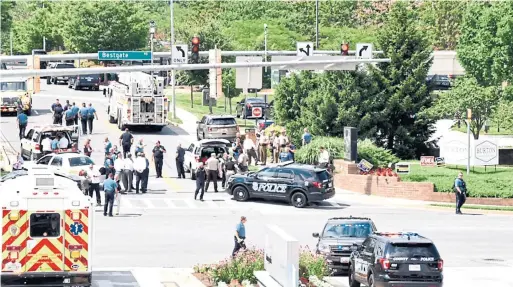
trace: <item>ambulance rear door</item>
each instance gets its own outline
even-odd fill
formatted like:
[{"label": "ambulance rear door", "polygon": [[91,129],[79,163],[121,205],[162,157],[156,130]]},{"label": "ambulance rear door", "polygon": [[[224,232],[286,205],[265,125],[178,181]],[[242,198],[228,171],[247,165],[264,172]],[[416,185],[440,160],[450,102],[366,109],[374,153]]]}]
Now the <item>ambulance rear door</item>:
[{"label": "ambulance rear door", "polygon": [[26,248],[27,255],[25,261],[25,272],[62,272],[64,269],[64,234],[65,230],[64,223],[64,213],[63,209],[64,203],[64,198],[46,198],[42,199],[34,198],[28,198],[28,209],[27,213],[29,228],[26,230],[28,237]]},{"label": "ambulance rear door", "polygon": [[[28,237],[27,233],[28,223],[27,212],[24,210],[9,209],[13,207],[2,207],[2,232],[3,230],[2,239],[2,263],[1,272],[23,272],[24,270],[26,251],[26,245]],[[19,206],[19,201],[13,200],[12,202]]]},{"label": "ambulance rear door", "polygon": [[70,272],[87,272],[92,270],[89,265],[90,259],[90,237],[91,233],[90,228],[90,224],[93,214],[90,214],[89,201],[88,200],[80,201],[81,205],[65,211],[65,223],[64,221],[65,231],[64,235],[65,241],[65,271]]}]

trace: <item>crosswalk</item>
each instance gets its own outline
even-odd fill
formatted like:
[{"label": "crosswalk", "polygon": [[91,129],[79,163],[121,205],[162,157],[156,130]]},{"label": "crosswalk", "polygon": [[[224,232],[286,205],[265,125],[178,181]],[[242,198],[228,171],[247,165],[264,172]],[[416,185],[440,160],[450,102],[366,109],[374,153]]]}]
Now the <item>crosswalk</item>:
[{"label": "crosswalk", "polygon": [[[216,209],[233,210],[253,210],[268,214],[285,211],[297,211],[302,210],[321,209],[325,208],[326,210],[343,208],[344,205],[331,200],[318,203],[310,208],[300,209],[295,208],[285,203],[280,203],[256,201],[240,202],[233,200],[229,196],[223,197],[217,196],[214,198],[205,198],[205,201],[201,201],[190,198],[151,197],[137,196],[130,196],[122,196],[120,202],[120,208],[123,210],[206,210]],[[96,207],[96,210],[102,210],[102,207]]]}]

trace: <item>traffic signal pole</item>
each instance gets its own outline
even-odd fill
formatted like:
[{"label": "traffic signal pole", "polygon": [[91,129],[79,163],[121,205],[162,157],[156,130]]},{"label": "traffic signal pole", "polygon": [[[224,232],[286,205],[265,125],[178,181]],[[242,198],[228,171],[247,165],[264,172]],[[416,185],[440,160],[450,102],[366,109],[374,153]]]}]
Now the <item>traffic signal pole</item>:
[{"label": "traffic signal pole", "polygon": [[[177,118],[176,113],[176,100],[175,79],[175,71],[173,68],[171,71],[172,92],[172,98],[171,102],[172,106],[172,118],[175,119]],[[170,2],[170,17],[171,37],[171,44],[170,42],[171,55],[173,52],[173,45],[175,44],[174,25],[174,9],[173,5],[174,1],[172,0]]]}]

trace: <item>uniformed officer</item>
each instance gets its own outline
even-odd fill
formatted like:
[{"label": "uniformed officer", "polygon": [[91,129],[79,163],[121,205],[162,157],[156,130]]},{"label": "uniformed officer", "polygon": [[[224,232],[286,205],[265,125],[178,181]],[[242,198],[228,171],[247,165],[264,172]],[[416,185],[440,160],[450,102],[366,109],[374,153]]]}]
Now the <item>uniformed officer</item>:
[{"label": "uniformed officer", "polygon": [[153,156],[152,158],[155,164],[155,166],[157,178],[162,178],[163,159],[163,155],[166,151],[165,147],[160,144],[160,141],[156,141],[156,145],[153,149]]},{"label": "uniformed officer", "polygon": [[86,103],[82,103],[82,108],[79,109],[79,117],[81,121],[82,130],[82,134],[85,135],[87,134],[87,118],[89,113],[89,109],[87,108]]},{"label": "uniformed officer", "polygon": [[17,121],[19,129],[19,136],[20,140],[24,137],[26,128],[28,123],[28,118],[26,114],[25,113],[21,113],[17,115]]},{"label": "uniformed officer", "polygon": [[133,143],[134,139],[133,135],[130,133],[128,128],[126,128],[124,133],[122,133],[119,139],[120,144],[122,147],[123,152],[123,156],[126,158],[128,154],[130,154],[131,147]]},{"label": "uniformed officer", "polygon": [[78,125],[78,120],[79,116],[78,116],[80,108],[79,110],[79,108],[74,101],[73,104],[71,108],[72,111],[74,116],[74,125]]},{"label": "uniformed officer", "polygon": [[73,110],[70,105],[70,107],[66,110],[65,115],[66,126],[70,126],[74,125],[75,117],[74,113],[73,115]]},{"label": "uniformed officer", "polygon": [[218,191],[217,182],[219,171],[220,164],[215,153],[212,153],[211,156],[206,162],[207,178],[205,187],[205,191],[208,192],[209,185],[212,180],[214,184],[214,189],[217,194]]},{"label": "uniformed officer", "polygon": [[244,240],[246,239],[245,224],[247,222],[247,218],[245,216],[241,216],[240,222],[236,225],[236,227],[234,239],[235,244],[234,248],[232,252],[232,257],[235,257],[238,251],[242,248],[246,249],[246,246]]},{"label": "uniformed officer", "polygon": [[200,162],[196,171],[196,188],[194,197],[195,201],[200,190],[201,191],[200,196],[200,200],[203,201],[203,199],[205,188],[206,171],[202,162]]},{"label": "uniformed officer", "polygon": [[115,196],[116,193],[118,193],[118,185],[114,179],[113,180],[113,175],[111,172],[108,176],[108,178],[104,182],[105,199],[104,212],[104,216],[108,216],[112,217],[113,208]]},{"label": "uniformed officer", "polygon": [[184,161],[185,151],[182,147],[181,144],[178,144],[176,154],[176,165],[178,176],[178,178],[182,178],[185,179]]},{"label": "uniformed officer", "polygon": [[456,195],[456,214],[462,214],[461,209],[466,200],[466,192],[467,194],[466,184],[464,180],[463,179],[463,173],[459,171],[458,177],[455,179],[454,188]]},{"label": "uniformed officer", "polygon": [[89,134],[92,134],[93,126],[93,121],[96,117],[96,120],[98,120],[98,117],[95,108],[91,105],[93,104],[89,103],[88,112],[87,120],[89,128]]}]

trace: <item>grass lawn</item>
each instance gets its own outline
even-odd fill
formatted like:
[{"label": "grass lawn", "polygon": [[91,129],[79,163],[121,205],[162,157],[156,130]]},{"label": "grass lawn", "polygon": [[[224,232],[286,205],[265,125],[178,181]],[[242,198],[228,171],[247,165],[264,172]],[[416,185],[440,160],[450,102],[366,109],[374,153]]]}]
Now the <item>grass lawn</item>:
[{"label": "grass lawn", "polygon": [[[193,101],[194,105],[191,107],[190,93],[180,93],[176,92],[176,106],[189,112],[195,115],[199,120],[205,115],[210,114],[208,105],[203,107],[202,103],[202,92],[193,92]],[[218,115],[229,115],[230,111],[228,99],[227,100],[226,109],[225,106],[225,97],[219,98],[215,107],[212,107],[213,114]],[[255,124],[255,120],[245,120],[240,118],[236,120],[241,129],[241,132],[243,132],[245,128],[254,128]],[[231,115],[236,115],[235,111],[236,103],[241,100],[245,98],[243,94],[240,96],[232,99],[232,111]],[[172,90],[166,90],[166,95],[170,96]],[[268,101],[272,101],[272,96],[268,96]],[[255,95],[250,95],[251,98]]]},{"label": "grass lawn", "polygon": [[[465,209],[484,210],[504,211],[512,211],[513,213],[513,206],[498,206],[478,205],[464,205],[463,208]],[[430,204],[430,206],[439,207],[451,208],[455,209],[455,204]]]},{"label": "grass lawn", "polygon": [[513,198],[513,168],[499,167],[496,169],[493,167],[479,167],[472,168],[469,175],[466,174],[466,166],[424,167],[418,165],[410,165],[410,175],[400,175],[402,181],[413,182],[431,182],[435,184],[435,190],[438,192],[453,192],[452,187],[455,179],[459,171],[463,172],[468,191],[470,197],[485,197],[508,198]]},{"label": "grass lawn", "polygon": [[[513,135],[513,130],[509,129],[500,128],[500,131],[497,131],[497,127],[493,125],[491,125],[487,133],[484,132],[484,126],[483,128],[480,132],[480,135]],[[452,130],[461,132],[466,133],[467,133],[467,129],[465,124],[462,123],[459,129],[456,124],[452,129]]]},{"label": "grass lawn", "polygon": [[175,119],[173,119],[172,114],[172,112],[169,112],[168,115],[168,120],[173,123],[177,124],[181,124],[184,122],[179,118],[178,117]]}]

